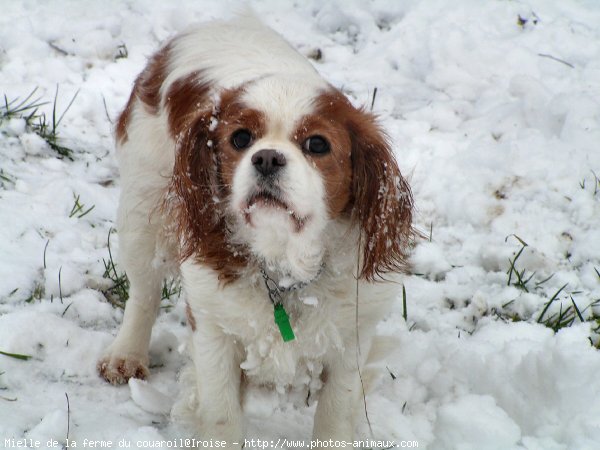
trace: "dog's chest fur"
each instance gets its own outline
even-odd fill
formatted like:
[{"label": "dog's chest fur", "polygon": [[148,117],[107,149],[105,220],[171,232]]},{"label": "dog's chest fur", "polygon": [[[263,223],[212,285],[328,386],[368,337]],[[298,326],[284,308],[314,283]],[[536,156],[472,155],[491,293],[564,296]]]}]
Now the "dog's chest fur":
[{"label": "dog's chest fur", "polygon": [[354,332],[355,298],[355,280],[340,277],[334,278],[325,273],[316,281],[302,290],[284,293],[284,305],[289,317],[295,336],[294,340],[285,343],[274,320],[274,308],[260,274],[239,280],[225,287],[220,286],[209,270],[189,262],[182,267],[185,282],[194,283],[195,298],[187,298],[199,329],[206,323],[221,328],[226,334],[234,337],[240,354],[241,366],[247,379],[254,383],[274,385],[278,389],[303,385],[317,385],[323,367],[322,362],[328,352],[344,352],[343,343],[349,333]]}]

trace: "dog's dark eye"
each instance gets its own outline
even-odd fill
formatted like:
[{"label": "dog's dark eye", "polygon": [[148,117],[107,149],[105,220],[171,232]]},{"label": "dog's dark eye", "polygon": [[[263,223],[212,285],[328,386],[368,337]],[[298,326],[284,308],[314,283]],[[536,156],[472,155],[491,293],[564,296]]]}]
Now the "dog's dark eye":
[{"label": "dog's dark eye", "polygon": [[251,144],[252,140],[252,135],[250,131],[246,129],[241,129],[236,131],[232,134],[231,141],[232,144],[236,149],[241,150],[247,148]]},{"label": "dog's dark eye", "polygon": [[330,152],[330,146],[328,142],[324,137],[316,135],[317,136],[312,136],[307,139],[306,140],[303,145],[304,150],[310,153],[317,154],[324,154]]}]

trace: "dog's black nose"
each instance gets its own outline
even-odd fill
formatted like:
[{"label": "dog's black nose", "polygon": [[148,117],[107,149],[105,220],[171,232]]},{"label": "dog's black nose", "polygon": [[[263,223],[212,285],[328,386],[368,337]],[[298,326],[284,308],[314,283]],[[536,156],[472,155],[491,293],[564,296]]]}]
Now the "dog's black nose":
[{"label": "dog's black nose", "polygon": [[283,167],[286,165],[286,159],[284,155],[275,150],[269,149],[263,149],[252,155],[251,161],[255,168],[261,175],[266,176],[272,175],[278,172]]}]

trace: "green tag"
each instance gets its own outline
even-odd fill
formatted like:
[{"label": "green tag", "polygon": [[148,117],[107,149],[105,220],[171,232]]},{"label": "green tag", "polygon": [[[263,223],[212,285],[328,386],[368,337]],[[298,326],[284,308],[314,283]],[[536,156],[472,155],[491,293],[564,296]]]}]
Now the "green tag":
[{"label": "green tag", "polygon": [[287,342],[295,339],[295,336],[289,320],[289,318],[282,304],[276,304],[274,307],[274,318],[284,342]]}]

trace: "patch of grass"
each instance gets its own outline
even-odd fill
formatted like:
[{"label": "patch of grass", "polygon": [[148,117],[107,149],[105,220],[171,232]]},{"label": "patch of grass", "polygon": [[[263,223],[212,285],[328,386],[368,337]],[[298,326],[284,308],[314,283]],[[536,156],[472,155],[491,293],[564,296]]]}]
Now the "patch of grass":
[{"label": "patch of grass", "polygon": [[511,237],[516,238],[522,246],[519,250],[515,255],[511,261],[509,258],[509,268],[507,272],[508,277],[507,282],[507,286],[510,286],[512,281],[512,285],[526,292],[530,292],[527,286],[530,281],[531,281],[535,274],[534,272],[527,276],[525,268],[520,271],[516,268],[517,261],[522,254],[526,247],[528,247],[528,244],[518,236],[514,234],[505,237],[505,243]]},{"label": "patch of grass", "polygon": [[69,219],[75,216],[78,218],[82,218],[94,209],[96,205],[92,205],[90,208],[86,209],[84,204],[80,203],[80,196],[73,194],[74,198],[74,203],[70,212]]},{"label": "patch of grass", "polygon": [[20,118],[24,120],[28,131],[36,134],[46,141],[49,146],[62,157],[72,159],[73,150],[60,143],[58,128],[65,115],[71,107],[79,92],[77,91],[59,117],[57,111],[57,107],[59,88],[57,84],[54,98],[51,117],[48,118],[45,113],[37,113],[40,107],[49,103],[45,101],[42,101],[42,97],[36,95],[38,88],[33,89],[24,99],[20,100],[18,97],[12,100],[8,100],[8,97],[4,93],[4,104],[0,106],[0,123],[4,120],[16,118]]},{"label": "patch of grass", "polygon": [[[600,348],[600,315],[592,308],[600,304],[600,299],[593,300],[585,308],[581,309],[574,296],[580,292],[576,291],[572,292],[564,292],[568,284],[565,284],[556,290],[552,296],[545,302],[541,312],[535,321],[551,329],[555,332],[578,323],[591,323],[596,325],[592,332],[598,342],[595,346]],[[534,317],[523,317],[516,313],[508,311],[508,307],[516,302],[512,300],[501,306],[501,310],[493,310],[493,314],[500,319],[513,322],[530,321]],[[551,306],[556,303],[560,304],[557,312],[549,313]]]},{"label": "patch of grass", "polygon": [[36,281],[35,280],[33,288],[30,295],[25,301],[25,302],[30,303],[35,300],[41,300],[45,295],[45,287],[43,283],[44,282]]},{"label": "patch of grass", "polygon": [[59,143],[59,139],[58,128],[65,115],[71,107],[79,92],[79,90],[76,92],[65,109],[62,114],[58,117],[57,112],[57,103],[59,88],[57,84],[54,98],[51,119],[47,119],[45,113],[42,113],[38,118],[37,123],[34,123],[33,127],[33,131],[45,140],[51,148],[57,152],[61,156],[66,157],[72,160],[71,156],[73,152],[70,148],[64,146]]},{"label": "patch of grass", "polygon": [[[544,320],[544,317],[549,308],[558,297],[561,292],[569,285],[566,283],[555,292],[554,294],[545,305],[540,315],[537,320],[538,323],[542,323],[554,329],[553,322],[553,316],[549,317]],[[559,315],[559,321],[561,318],[562,314]],[[562,304],[561,306],[561,313],[562,311]]]},{"label": "patch of grass", "polygon": [[109,258],[108,260],[103,260],[105,270],[103,276],[103,278],[111,280],[113,282],[113,286],[103,291],[102,292],[107,299],[112,305],[120,308],[124,308],[125,304],[129,297],[129,290],[130,284],[125,272],[118,273],[116,267],[112,254],[110,243],[110,236],[115,230],[111,228],[108,234],[107,243]]},{"label": "patch of grass", "polygon": [[43,102],[41,97],[35,97],[38,88],[37,87],[21,101],[18,97],[12,100],[8,100],[6,94],[3,95],[4,103],[0,108],[0,123],[6,119],[21,118],[25,119],[27,123],[37,117],[37,109],[41,106],[48,104],[48,102]]},{"label": "patch of grass", "polygon": [[16,180],[2,169],[0,169],[0,188],[6,189],[8,184],[9,185],[14,185],[14,184]]},{"label": "patch of grass", "polygon": [[[565,306],[562,301],[558,312],[553,314],[542,320],[543,314],[538,318],[538,322],[541,323],[557,332],[563,328],[569,327],[577,323],[583,323],[588,322],[596,324],[596,327],[592,329],[597,338],[600,334],[600,317],[592,308],[600,303],[600,299],[596,299],[589,304],[581,311],[573,296],[575,292],[568,294],[568,298],[571,302]],[[554,297],[546,305],[543,312],[547,312],[547,305],[556,300]],[[590,314],[585,314],[588,309],[590,310]]]},{"label": "patch of grass", "polygon": [[[600,315],[594,310],[595,306],[600,305],[600,299],[593,300],[584,309],[580,307],[581,301],[577,301],[576,296],[582,291],[567,291],[568,283],[564,284],[552,292],[546,293],[545,284],[553,278],[553,274],[539,281],[535,279],[536,272],[527,272],[526,268],[517,267],[519,259],[528,246],[524,240],[514,234],[507,237],[506,241],[511,237],[516,238],[521,246],[513,258],[509,260],[509,268],[507,272],[507,286],[512,285],[523,291],[528,293],[534,290],[541,296],[546,298],[541,311],[537,317],[522,317],[517,313],[509,311],[514,303],[518,301],[518,297],[503,304],[499,311],[494,309],[493,314],[504,320],[516,321],[533,320],[557,332],[561,329],[579,323],[589,322],[594,323],[598,326],[593,332],[600,338]],[[600,274],[596,268],[596,273],[600,279]],[[558,304],[558,312],[554,305]]]},{"label": "patch of grass", "polygon": [[[111,228],[108,234],[107,244],[109,257],[107,261],[103,259],[104,269],[103,278],[111,280],[113,285],[102,292],[109,302],[114,306],[123,309],[129,297],[130,282],[125,272],[118,272],[116,263],[113,258],[110,242],[110,236],[115,230]],[[163,309],[169,309],[174,305],[172,304],[181,294],[181,285],[178,279],[171,278],[163,280],[163,284],[161,292],[161,300],[166,300],[172,303],[162,306]]]},{"label": "patch of grass", "polygon": [[[181,285],[178,279],[173,278],[163,280],[163,284],[161,296],[161,300],[173,301],[171,299],[177,299],[181,294]],[[168,308],[171,306],[165,306]]]}]

